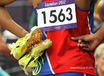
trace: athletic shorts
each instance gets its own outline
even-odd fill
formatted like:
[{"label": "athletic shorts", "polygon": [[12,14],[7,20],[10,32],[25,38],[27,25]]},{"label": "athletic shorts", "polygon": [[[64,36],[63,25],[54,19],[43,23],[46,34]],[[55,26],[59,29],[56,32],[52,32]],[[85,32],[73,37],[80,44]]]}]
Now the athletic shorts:
[{"label": "athletic shorts", "polygon": [[92,75],[86,74],[73,72],[69,72],[71,73],[63,73],[52,75],[35,75],[38,76],[94,76]]}]

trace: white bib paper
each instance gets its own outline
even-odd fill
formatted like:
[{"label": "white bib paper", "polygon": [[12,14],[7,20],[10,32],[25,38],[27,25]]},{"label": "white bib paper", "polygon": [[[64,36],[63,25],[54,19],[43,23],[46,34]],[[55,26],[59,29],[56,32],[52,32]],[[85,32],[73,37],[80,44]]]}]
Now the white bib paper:
[{"label": "white bib paper", "polygon": [[75,4],[74,0],[73,1],[71,0],[72,1],[68,0],[58,0],[60,1],[55,1],[43,2],[39,4],[35,11],[37,12],[37,22],[39,27],[44,31],[51,31],[63,29],[67,29],[71,28],[69,29],[77,27],[76,22],[76,15],[75,8]]}]

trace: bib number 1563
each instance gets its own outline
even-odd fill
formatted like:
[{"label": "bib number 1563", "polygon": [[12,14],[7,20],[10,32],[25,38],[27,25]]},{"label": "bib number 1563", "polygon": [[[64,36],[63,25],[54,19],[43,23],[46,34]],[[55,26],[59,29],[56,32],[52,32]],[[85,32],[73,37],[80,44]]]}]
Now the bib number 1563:
[{"label": "bib number 1563", "polygon": [[[49,21],[50,23],[54,23],[58,21],[57,20],[60,22],[64,22],[65,20],[65,19],[69,21],[72,20],[73,15],[72,14],[72,10],[69,6],[66,10],[67,11],[65,12],[69,14],[68,18],[63,11],[63,9],[60,9],[60,11],[57,17],[56,12],[57,14],[56,10],[51,10],[50,13],[50,17]],[[47,23],[46,18],[46,12],[44,11],[42,12],[43,16],[43,21],[45,25]],[[50,18],[53,17],[53,20]]]},{"label": "bib number 1563", "polygon": [[73,4],[69,4],[71,5],[66,5],[62,6],[52,7],[40,9],[37,9],[38,17],[38,26],[42,27],[47,26],[55,26],[59,25],[68,24],[76,22],[76,19],[75,8]]}]

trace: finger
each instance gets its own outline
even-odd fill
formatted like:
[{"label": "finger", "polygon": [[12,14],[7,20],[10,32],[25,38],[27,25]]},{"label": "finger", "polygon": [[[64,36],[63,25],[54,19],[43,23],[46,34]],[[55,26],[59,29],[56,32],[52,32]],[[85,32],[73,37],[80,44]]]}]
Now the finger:
[{"label": "finger", "polygon": [[87,46],[82,48],[83,50],[88,51],[93,51],[95,47],[93,47],[93,49],[91,45],[87,45]]},{"label": "finger", "polygon": [[36,4],[37,3],[41,3],[43,1],[41,0],[32,0],[32,2]]},{"label": "finger", "polygon": [[85,47],[86,48],[81,48],[86,51],[90,51],[90,49]]},{"label": "finger", "polygon": [[33,7],[36,8],[38,6],[36,5],[42,2],[42,0],[30,0],[31,3],[33,3]]},{"label": "finger", "polygon": [[82,42],[82,40],[78,40],[78,43],[81,44]]},{"label": "finger", "polygon": [[39,2],[37,3],[41,3],[42,1],[43,0],[38,0]]},{"label": "finger", "polygon": [[79,40],[81,38],[77,37],[71,37],[71,40]]},{"label": "finger", "polygon": [[88,44],[78,44],[79,47],[84,48],[88,48]]},{"label": "finger", "polygon": [[36,8],[37,6],[37,4],[33,4],[33,7]]},{"label": "finger", "polygon": [[84,36],[79,36],[81,37],[71,37],[71,40],[84,40]]}]

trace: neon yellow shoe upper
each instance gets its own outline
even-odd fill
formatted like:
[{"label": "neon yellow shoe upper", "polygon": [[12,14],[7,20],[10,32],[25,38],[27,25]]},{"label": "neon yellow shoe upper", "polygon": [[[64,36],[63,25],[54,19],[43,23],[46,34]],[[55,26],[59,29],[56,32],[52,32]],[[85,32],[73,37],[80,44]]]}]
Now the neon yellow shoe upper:
[{"label": "neon yellow shoe upper", "polygon": [[30,34],[27,34],[24,38],[20,38],[17,42],[9,45],[10,51],[11,49],[11,54],[13,54],[14,58],[18,59],[17,60],[26,53],[27,47],[28,47],[27,42],[27,41],[29,38]]},{"label": "neon yellow shoe upper", "polygon": [[[43,41],[37,44],[36,43],[36,47],[35,45],[30,52],[24,56],[19,60],[19,65],[25,66],[24,67],[24,69],[22,70],[24,70],[26,74],[28,74],[28,70],[31,68],[32,68],[38,68],[37,70],[36,74],[35,72],[34,71],[34,75],[37,74],[37,72],[41,71],[38,69],[40,69],[41,69],[41,65],[39,61],[38,60],[39,57],[42,56],[43,53],[45,49],[49,48],[52,44],[53,43],[49,40],[47,39]],[[40,65],[40,68],[37,66]],[[32,70],[33,70],[34,69],[32,69]]]},{"label": "neon yellow shoe upper", "polygon": [[19,39],[16,43],[11,44],[9,47],[11,51],[11,53],[14,57],[15,58],[18,60],[20,61],[18,61],[19,65],[23,66],[23,69],[27,75],[29,72],[30,69],[33,73],[33,75],[37,75],[40,71],[41,69],[41,65],[39,61],[38,60],[40,56],[42,56],[43,53],[45,49],[48,49],[52,44],[52,43],[49,39],[43,40],[42,39],[42,33],[40,29],[38,28],[34,28],[36,29],[32,29],[31,32],[24,37]]}]

